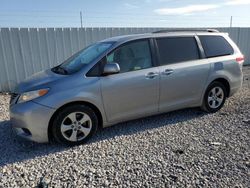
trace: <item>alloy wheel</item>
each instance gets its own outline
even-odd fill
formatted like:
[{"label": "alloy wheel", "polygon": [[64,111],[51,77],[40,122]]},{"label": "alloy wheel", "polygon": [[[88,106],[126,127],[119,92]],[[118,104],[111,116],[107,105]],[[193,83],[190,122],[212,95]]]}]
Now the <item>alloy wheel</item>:
[{"label": "alloy wheel", "polygon": [[75,142],[83,140],[90,132],[92,128],[92,122],[90,117],[86,113],[80,112],[73,112],[66,116],[62,122],[61,127],[61,132],[64,138],[72,142]]},{"label": "alloy wheel", "polygon": [[209,92],[208,95],[208,104],[210,108],[214,109],[218,108],[223,102],[224,98],[224,95],[225,97],[223,89],[217,86],[217,87],[212,88]]}]

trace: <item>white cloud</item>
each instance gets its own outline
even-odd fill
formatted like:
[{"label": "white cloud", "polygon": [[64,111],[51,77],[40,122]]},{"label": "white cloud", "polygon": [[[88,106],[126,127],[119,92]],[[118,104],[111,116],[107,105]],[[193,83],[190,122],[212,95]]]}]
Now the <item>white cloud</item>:
[{"label": "white cloud", "polygon": [[155,9],[154,12],[160,15],[185,15],[192,14],[192,13],[205,11],[218,8],[220,7],[220,5],[212,4],[204,4],[200,5],[191,5],[182,7],[174,8],[167,8]]},{"label": "white cloud", "polygon": [[170,2],[175,0],[157,0],[160,2]]},{"label": "white cloud", "polygon": [[230,0],[224,4],[228,5],[243,5],[250,4],[250,0]]},{"label": "white cloud", "polygon": [[124,6],[129,9],[134,9],[139,7],[135,5],[130,3],[124,3]]},{"label": "white cloud", "polygon": [[226,6],[246,5],[249,4],[250,4],[250,0],[228,0],[223,3],[213,4],[197,4],[180,7],[172,8],[165,8],[155,9],[154,12],[160,15],[189,15],[193,14],[197,12],[201,12],[205,11],[212,10]]}]

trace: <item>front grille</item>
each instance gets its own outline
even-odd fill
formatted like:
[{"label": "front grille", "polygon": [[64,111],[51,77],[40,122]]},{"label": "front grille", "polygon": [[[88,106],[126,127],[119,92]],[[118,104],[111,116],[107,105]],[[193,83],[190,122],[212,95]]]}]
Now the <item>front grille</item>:
[{"label": "front grille", "polygon": [[16,100],[19,95],[16,93],[12,93],[10,99],[10,104],[14,104],[12,103],[16,102]]}]

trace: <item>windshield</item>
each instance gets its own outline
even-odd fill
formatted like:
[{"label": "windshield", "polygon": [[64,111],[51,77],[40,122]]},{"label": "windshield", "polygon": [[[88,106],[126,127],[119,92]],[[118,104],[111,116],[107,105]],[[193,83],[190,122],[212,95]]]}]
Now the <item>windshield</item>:
[{"label": "windshield", "polygon": [[78,71],[86,65],[90,63],[96,58],[104,52],[111,47],[112,43],[104,42],[100,43],[96,43],[92,45],[91,45],[84,49],[78,52],[65,61],[60,65],[56,67],[55,67],[51,70],[53,71],[60,74],[70,74],[74,73]]}]

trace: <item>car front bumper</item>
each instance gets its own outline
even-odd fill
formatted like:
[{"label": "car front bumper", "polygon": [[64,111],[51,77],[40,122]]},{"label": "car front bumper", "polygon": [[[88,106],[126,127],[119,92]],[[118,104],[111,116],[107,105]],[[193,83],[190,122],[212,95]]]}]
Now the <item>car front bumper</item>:
[{"label": "car front bumper", "polygon": [[29,102],[14,104],[10,106],[10,120],[11,124],[17,135],[27,139],[30,140],[41,143],[45,143],[49,141],[48,134],[48,127],[50,119],[55,111],[56,110],[36,103],[32,101],[29,101]]}]

